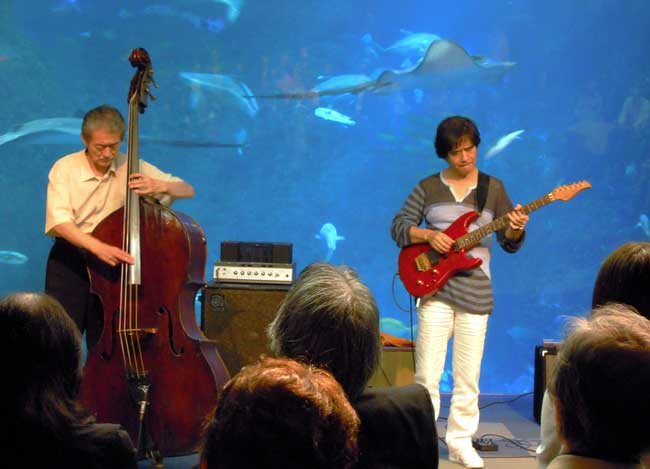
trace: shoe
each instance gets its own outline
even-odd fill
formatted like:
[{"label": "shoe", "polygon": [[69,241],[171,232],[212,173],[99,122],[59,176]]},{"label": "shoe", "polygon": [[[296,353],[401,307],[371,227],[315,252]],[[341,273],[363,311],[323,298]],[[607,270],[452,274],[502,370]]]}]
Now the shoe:
[{"label": "shoe", "polygon": [[481,458],[473,447],[463,449],[459,450],[454,450],[450,451],[449,455],[449,459],[451,462],[458,463],[462,465],[467,468],[476,469],[480,469],[484,467],[484,463],[482,458]]}]

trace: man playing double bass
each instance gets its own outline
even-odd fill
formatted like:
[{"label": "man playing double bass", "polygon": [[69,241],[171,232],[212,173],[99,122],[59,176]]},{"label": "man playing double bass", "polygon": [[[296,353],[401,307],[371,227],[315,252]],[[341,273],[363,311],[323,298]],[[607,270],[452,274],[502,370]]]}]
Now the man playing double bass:
[{"label": "man playing double bass", "polygon": [[[91,234],[97,225],[107,216],[124,205],[127,168],[127,155],[118,152],[125,133],[125,121],[118,110],[107,105],[102,105],[89,111],[82,120],[81,137],[86,149],[60,158],[51,168],[48,179],[45,233],[55,238],[46,267],[45,291],[60,301],[82,332],[86,331],[89,349],[96,343],[102,330],[101,315],[96,298],[91,293],[84,251],[113,266],[123,262],[133,264],[133,257],[119,247],[102,242]],[[140,172],[132,174],[127,186],[140,195],[153,197],[163,204],[168,206],[175,198],[191,198],[194,194],[193,187],[179,178],[163,172],[153,165],[140,159]]]}]

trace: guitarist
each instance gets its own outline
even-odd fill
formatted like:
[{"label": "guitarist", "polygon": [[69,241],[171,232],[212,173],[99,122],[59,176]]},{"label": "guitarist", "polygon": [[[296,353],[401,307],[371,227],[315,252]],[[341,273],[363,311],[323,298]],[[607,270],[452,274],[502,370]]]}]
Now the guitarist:
[{"label": "guitarist", "polygon": [[[480,369],[489,314],[493,308],[493,296],[489,269],[491,237],[486,237],[466,254],[470,256],[484,260],[479,268],[462,271],[448,281],[435,295],[421,298],[418,307],[418,324],[415,381],[427,387],[430,392],[437,418],[440,413],[440,397],[439,384],[444,367],[448,341],[451,336],[455,336],[452,362],[454,383],[446,436],[450,460],[471,468],[483,468],[483,461],[472,446],[472,436],[477,431],[479,420],[478,398]],[[480,142],[480,134],[474,122],[466,117],[454,116],[444,120],[439,124],[435,139],[435,148],[438,156],[447,161],[447,168],[420,181],[410,194],[392,222],[391,233],[398,246],[427,242],[439,253],[449,253],[454,240],[443,232],[449,225],[466,212],[474,210],[482,214],[471,225],[470,230],[478,228],[507,213],[509,227],[496,232],[498,242],[505,251],[515,253],[524,241],[524,228],[528,219],[519,206],[513,207],[503,184],[499,179],[480,173],[476,166],[477,148]],[[418,227],[425,220],[425,228]]]}]

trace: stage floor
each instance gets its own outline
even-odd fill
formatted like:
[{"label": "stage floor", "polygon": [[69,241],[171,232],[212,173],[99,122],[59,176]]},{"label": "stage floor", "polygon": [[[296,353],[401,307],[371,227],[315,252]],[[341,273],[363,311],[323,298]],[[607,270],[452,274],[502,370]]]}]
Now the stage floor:
[{"label": "stage floor", "polygon": [[[539,426],[533,418],[533,393],[522,397],[518,395],[486,394],[480,396],[481,418],[477,437],[484,436],[493,440],[498,444],[498,450],[491,452],[478,452],[484,459],[486,469],[532,469],[536,468],[534,451],[539,441]],[[164,467],[170,469],[188,469],[199,466],[197,454],[183,457],[165,459]],[[450,401],[450,394],[443,394],[441,415],[437,423],[438,432],[443,438],[446,428],[446,417]],[[439,469],[453,469],[463,467],[457,464],[449,462],[447,448],[443,441],[439,441],[440,453]],[[151,467],[151,463],[147,461],[141,461],[138,466],[143,469]],[[516,444],[527,447],[530,451],[520,448]],[[513,440],[507,442],[503,437]]]},{"label": "stage floor", "polygon": [[[498,446],[498,451],[479,451],[480,456],[484,459],[485,469],[532,469],[536,468],[535,457],[535,449],[538,445],[540,428],[533,416],[533,394],[522,395],[482,394],[479,399],[479,405],[481,409],[481,415],[479,427],[476,437],[491,438]],[[446,426],[446,416],[448,412],[451,394],[442,394],[441,415],[437,422],[437,426],[440,436],[444,437]],[[463,467],[457,464],[449,462],[447,448],[443,441],[439,441],[440,455],[439,469],[449,469]]]}]

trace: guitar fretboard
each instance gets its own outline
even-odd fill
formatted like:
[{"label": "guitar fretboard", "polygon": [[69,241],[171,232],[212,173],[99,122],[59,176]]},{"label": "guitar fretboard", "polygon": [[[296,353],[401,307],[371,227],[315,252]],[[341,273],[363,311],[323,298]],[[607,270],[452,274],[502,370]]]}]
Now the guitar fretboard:
[{"label": "guitar fretboard", "polygon": [[[456,239],[454,243],[454,249],[465,249],[470,248],[478,244],[481,239],[489,235],[495,231],[502,229],[508,226],[509,221],[507,215],[504,215],[483,226]],[[546,205],[555,200],[552,192],[522,207],[522,211],[524,214],[528,214]]]}]

